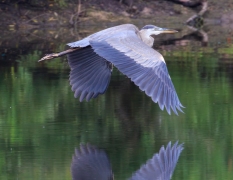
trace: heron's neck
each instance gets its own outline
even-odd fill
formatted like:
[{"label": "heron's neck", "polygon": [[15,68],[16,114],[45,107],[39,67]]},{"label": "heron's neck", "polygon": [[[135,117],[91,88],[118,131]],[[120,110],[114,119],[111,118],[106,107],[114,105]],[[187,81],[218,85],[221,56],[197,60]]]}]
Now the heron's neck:
[{"label": "heron's neck", "polygon": [[152,47],[154,42],[154,37],[153,39],[150,35],[152,34],[150,34],[146,31],[140,31],[139,33],[142,40],[142,41],[150,47]]}]

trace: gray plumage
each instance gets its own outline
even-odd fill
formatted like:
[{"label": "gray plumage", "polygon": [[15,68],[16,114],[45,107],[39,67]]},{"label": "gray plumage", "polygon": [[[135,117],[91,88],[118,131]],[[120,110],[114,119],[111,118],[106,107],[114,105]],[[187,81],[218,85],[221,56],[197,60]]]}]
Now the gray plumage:
[{"label": "gray plumage", "polygon": [[[80,145],[80,149],[76,149],[75,154],[72,161],[71,167],[71,171],[73,180],[113,180],[113,175],[110,163],[105,152],[93,146],[88,144],[89,145]],[[183,149],[183,144],[178,145],[178,141],[172,146],[170,141],[165,149],[164,145],[160,149],[159,153],[154,154],[154,156],[143,165],[142,165],[140,169],[133,174],[130,180],[170,180],[171,178],[180,155]]]},{"label": "gray plumage", "polygon": [[135,26],[131,24],[125,24],[103,30],[93,34],[81,40],[67,44],[71,48],[60,53],[48,54],[39,61],[55,58],[67,54],[68,56],[68,62],[71,69],[70,78],[70,82],[75,98],[80,97],[80,101],[92,99],[105,92],[109,84],[113,65],[121,72],[129,78],[156,103],[158,103],[160,108],[163,110],[165,106],[168,113],[171,114],[171,109],[176,114],[178,114],[177,110],[183,112],[181,108],[183,107],[180,102],[170,77],[163,56],[152,48],[155,39],[150,35],[157,35],[161,33],[173,33],[178,31],[158,27],[151,25],[146,25],[140,30]]},{"label": "gray plumage", "polygon": [[76,92],[74,93],[75,98],[80,96],[80,101],[82,101],[86,98],[87,101],[98,96],[99,94],[103,94],[106,90],[108,86],[110,79],[111,75],[112,67],[111,63],[107,61],[103,58],[94,53],[93,52],[92,48],[89,46],[68,54],[68,59],[69,65],[71,69],[70,76],[70,83],[72,86],[72,91]]}]

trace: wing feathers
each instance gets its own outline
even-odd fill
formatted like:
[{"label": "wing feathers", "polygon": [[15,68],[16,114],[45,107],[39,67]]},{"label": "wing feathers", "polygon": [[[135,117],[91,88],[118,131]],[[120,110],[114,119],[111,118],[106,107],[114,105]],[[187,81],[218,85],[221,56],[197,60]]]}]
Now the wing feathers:
[{"label": "wing feathers", "polygon": [[167,68],[162,56],[157,52],[142,42],[137,36],[134,31],[133,32],[116,38],[112,37],[103,41],[89,41],[92,47],[96,53],[115,65],[121,72],[127,76],[143,91],[149,96],[151,97],[154,102],[158,102],[159,106],[163,111],[165,106],[167,111],[170,115],[170,109],[172,109],[175,114],[178,114],[176,109],[182,112],[181,107],[183,107],[179,100],[167,70]]},{"label": "wing feathers", "polygon": [[110,80],[111,72],[111,68],[110,63],[103,58],[94,53],[91,47],[89,46],[73,52],[69,54],[68,55],[68,62],[70,66],[71,70],[70,75],[70,83],[72,87],[72,91],[75,91],[74,95],[76,98],[80,96],[79,100],[82,101],[85,99],[88,101],[93,98],[97,97],[99,94],[103,94],[106,90],[108,86]]}]

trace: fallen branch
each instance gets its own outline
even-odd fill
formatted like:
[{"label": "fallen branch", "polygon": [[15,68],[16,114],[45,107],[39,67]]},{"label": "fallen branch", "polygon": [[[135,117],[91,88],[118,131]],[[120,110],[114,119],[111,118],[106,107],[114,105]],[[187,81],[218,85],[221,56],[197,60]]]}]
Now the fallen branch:
[{"label": "fallen branch", "polygon": [[198,18],[202,18],[202,17],[207,10],[208,8],[208,2],[207,1],[203,1],[202,3],[202,7],[200,11],[196,14],[190,17],[186,22],[186,24],[191,24],[191,22]]}]

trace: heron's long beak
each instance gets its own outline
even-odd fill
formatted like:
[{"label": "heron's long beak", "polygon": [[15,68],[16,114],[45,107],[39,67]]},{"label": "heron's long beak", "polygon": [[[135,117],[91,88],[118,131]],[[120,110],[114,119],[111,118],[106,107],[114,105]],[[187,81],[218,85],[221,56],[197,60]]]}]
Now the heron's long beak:
[{"label": "heron's long beak", "polygon": [[161,33],[177,33],[178,31],[171,29],[163,28],[161,31]]}]

